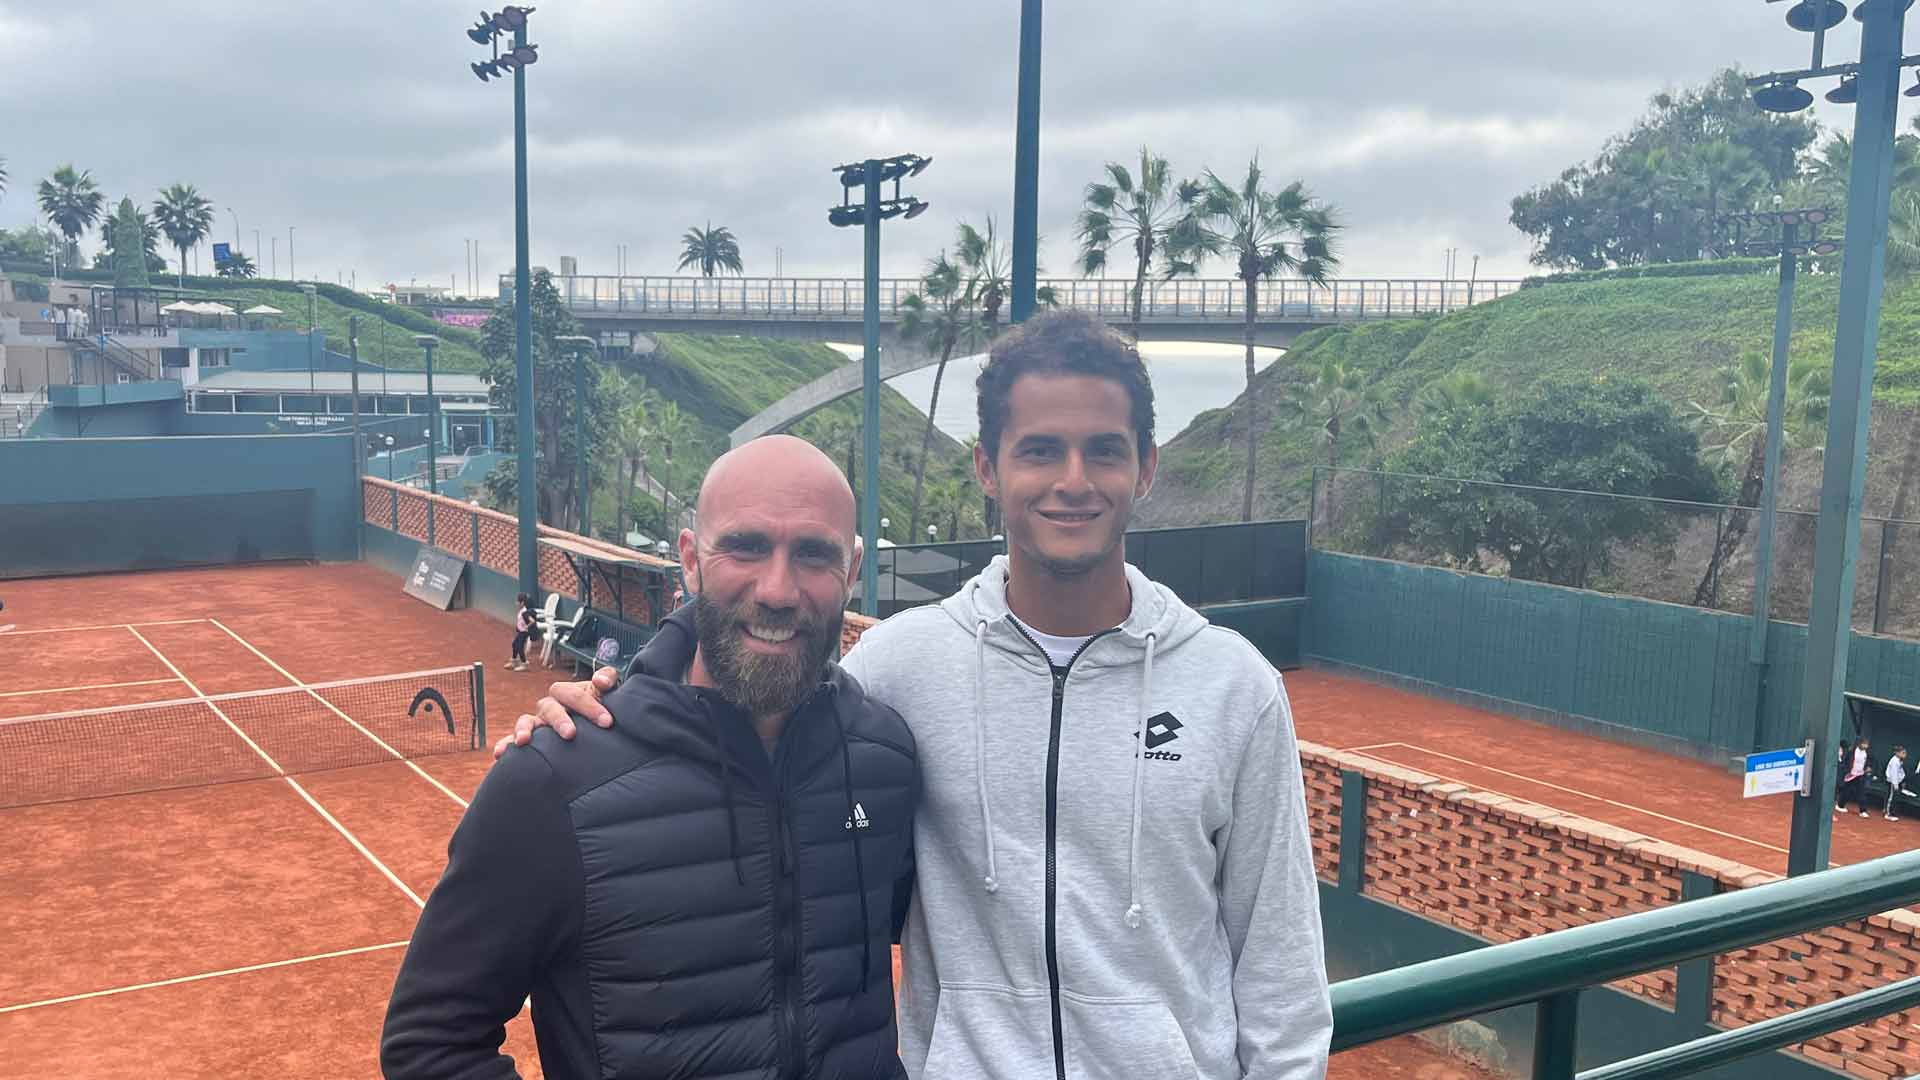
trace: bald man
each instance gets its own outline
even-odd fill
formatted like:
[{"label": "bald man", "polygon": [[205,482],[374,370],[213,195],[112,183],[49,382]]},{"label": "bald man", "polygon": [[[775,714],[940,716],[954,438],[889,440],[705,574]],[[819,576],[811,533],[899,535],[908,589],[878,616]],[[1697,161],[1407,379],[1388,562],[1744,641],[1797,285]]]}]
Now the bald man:
[{"label": "bald man", "polygon": [[872,700],[832,662],[861,551],[854,536],[854,497],[832,462],[806,442],[785,436],[754,441],[716,460],[701,487],[698,534],[683,530],[678,547],[693,601],[670,617],[605,704],[619,722],[610,728],[584,727],[571,744],[546,731],[505,754],[488,775],[450,843],[448,868],[424,908],[393,991],[381,1046],[386,1077],[512,1077],[514,1062],[500,1052],[505,1024],[529,997],[545,1077],[745,1077],[874,1080],[904,1075],[897,1058],[889,956],[912,884],[911,838],[920,782],[913,737],[896,712]]}]

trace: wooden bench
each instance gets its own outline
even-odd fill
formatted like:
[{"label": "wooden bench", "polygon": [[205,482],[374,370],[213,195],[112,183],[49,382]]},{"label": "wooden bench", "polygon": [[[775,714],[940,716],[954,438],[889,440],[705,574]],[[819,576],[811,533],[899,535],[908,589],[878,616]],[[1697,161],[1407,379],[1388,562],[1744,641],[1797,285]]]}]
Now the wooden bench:
[{"label": "wooden bench", "polygon": [[639,652],[655,633],[655,628],[639,625],[594,608],[587,608],[578,624],[557,643],[558,650],[574,660],[576,675],[589,674],[601,665],[596,653],[598,643],[605,638],[612,638],[620,644],[619,657],[610,664],[624,675]]}]

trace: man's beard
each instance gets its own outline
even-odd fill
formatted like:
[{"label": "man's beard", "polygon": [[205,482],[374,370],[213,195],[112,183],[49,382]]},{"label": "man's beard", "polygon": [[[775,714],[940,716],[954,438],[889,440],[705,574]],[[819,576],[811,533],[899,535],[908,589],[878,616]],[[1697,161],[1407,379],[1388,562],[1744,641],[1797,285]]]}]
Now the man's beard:
[{"label": "man's beard", "polygon": [[[803,618],[794,610],[774,615],[750,599],[730,608],[708,599],[703,593],[693,595],[697,636],[705,665],[723,697],[752,716],[763,716],[789,712],[801,704],[821,680],[829,659],[840,638],[844,614],[837,609],[825,625]],[[803,645],[797,654],[769,654],[752,651],[741,638],[745,624],[792,630]]]}]

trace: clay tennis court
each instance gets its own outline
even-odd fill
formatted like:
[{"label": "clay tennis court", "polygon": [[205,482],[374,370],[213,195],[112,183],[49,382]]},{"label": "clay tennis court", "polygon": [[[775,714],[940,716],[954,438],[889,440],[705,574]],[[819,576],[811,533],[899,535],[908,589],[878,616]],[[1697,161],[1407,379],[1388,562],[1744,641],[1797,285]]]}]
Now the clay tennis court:
[{"label": "clay tennis court", "polygon": [[[535,700],[551,675],[505,671],[505,628],[477,611],[442,613],[401,595],[397,580],[363,564],[255,567],[5,582],[5,619],[16,627],[0,634],[0,752],[10,755],[0,803],[59,796],[62,787],[193,785],[0,809],[0,1022],[8,1076],[43,1078],[187,1076],[377,1077],[377,1038],[387,996],[420,906],[443,869],[446,841],[491,758],[484,749],[434,753],[397,761],[373,740],[412,754],[413,728],[395,718],[392,690],[330,686],[343,679],[438,670],[397,684],[439,686],[455,699],[473,661],[486,662],[485,689],[500,711]],[[227,723],[204,707],[160,711],[161,730],[114,730],[112,720],[141,710],[85,715],[88,709],[216,696]],[[508,1047],[530,1077],[539,1072],[525,1015],[510,1025]],[[270,778],[197,784],[195,768],[252,770]],[[81,712],[54,725],[5,725],[5,717]],[[247,743],[293,775],[281,778]],[[363,715],[365,731],[338,719]]]},{"label": "clay tennis court", "polygon": [[[330,689],[339,680],[485,665],[487,715],[496,732],[542,693],[552,673],[505,671],[506,627],[476,611],[438,612],[402,595],[392,576],[360,563],[247,567],[7,582],[5,616],[16,628],[0,633],[0,733],[5,719],[217,695],[238,725],[285,758],[293,774],[0,809],[0,950],[0,1045],[7,1045],[9,1074],[25,1077],[377,1076],[377,1037],[387,995],[420,906],[444,866],[446,840],[491,760],[484,748],[394,761],[321,704],[294,710],[311,731],[266,729],[247,711],[252,691],[279,690],[271,702],[327,698],[352,715],[351,688]],[[1784,869],[1788,800],[1741,800],[1738,778],[1726,770],[1320,671],[1287,674],[1300,737],[1549,805],[1771,870]],[[193,718],[181,739],[154,733],[90,741],[79,734],[30,747],[26,759],[50,770],[92,769],[149,786],[190,770],[199,756],[244,753],[217,719]],[[1423,1044],[1399,1040],[1335,1057],[1331,1076],[1439,1079],[1473,1073]],[[1849,862],[1911,847],[1920,824],[1848,817],[1836,822],[1835,859]],[[526,1016],[510,1025],[507,1047],[526,1076],[540,1075]],[[345,755],[368,763],[306,771]]]}]

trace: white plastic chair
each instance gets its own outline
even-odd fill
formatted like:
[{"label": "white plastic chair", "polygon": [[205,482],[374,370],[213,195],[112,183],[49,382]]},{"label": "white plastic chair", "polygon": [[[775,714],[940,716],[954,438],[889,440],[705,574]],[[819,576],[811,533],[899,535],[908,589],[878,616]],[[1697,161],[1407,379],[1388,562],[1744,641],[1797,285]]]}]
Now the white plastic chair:
[{"label": "white plastic chair", "polygon": [[578,626],[586,611],[584,604],[570,620],[559,618],[560,593],[554,592],[548,595],[539,617],[542,630],[542,648],[541,659],[543,667],[549,668],[553,666],[552,659],[561,638]]}]

